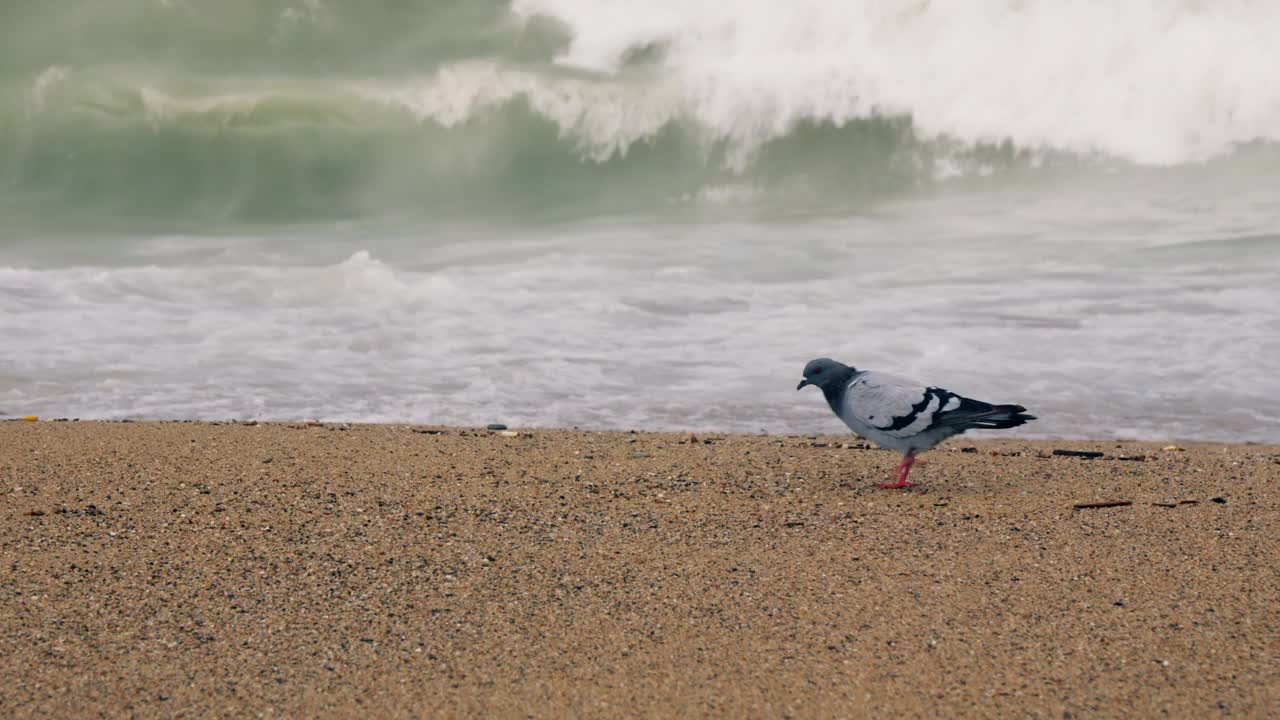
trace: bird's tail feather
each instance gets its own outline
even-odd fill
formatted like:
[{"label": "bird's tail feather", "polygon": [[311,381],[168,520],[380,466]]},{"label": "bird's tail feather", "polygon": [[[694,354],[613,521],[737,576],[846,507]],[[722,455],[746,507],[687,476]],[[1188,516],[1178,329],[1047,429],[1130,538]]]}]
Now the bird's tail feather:
[{"label": "bird's tail feather", "polygon": [[989,411],[963,418],[962,423],[966,428],[981,429],[1005,429],[1019,426],[1037,418],[1025,412],[1026,408],[1019,405],[1006,404],[992,406]]}]

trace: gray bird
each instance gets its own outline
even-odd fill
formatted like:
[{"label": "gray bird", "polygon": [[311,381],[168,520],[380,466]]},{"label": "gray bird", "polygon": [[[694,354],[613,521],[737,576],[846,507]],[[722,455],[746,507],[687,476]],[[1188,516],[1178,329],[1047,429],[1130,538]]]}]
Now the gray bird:
[{"label": "gray bird", "polygon": [[818,358],[806,364],[797,391],[811,384],[820,388],[832,410],[852,431],[884,448],[902,452],[905,457],[898,466],[896,483],[876,485],[883,490],[915,487],[907,479],[917,453],[930,450],[945,439],[972,429],[1002,429],[1016,427],[1035,419],[1022,405],[995,405],[961,396],[941,388],[926,385],[910,379],[872,371],[861,371],[828,358]]}]

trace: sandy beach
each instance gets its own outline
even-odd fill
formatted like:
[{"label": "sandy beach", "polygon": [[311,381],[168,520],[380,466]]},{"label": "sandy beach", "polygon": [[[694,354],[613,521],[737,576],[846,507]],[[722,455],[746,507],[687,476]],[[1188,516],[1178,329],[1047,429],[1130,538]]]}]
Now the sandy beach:
[{"label": "sandy beach", "polygon": [[[953,440],[926,457],[915,491],[876,491],[899,459],[847,436],[791,437],[520,431],[516,437],[478,429],[304,424],[2,422],[0,440],[0,713],[6,717],[364,716],[369,717],[1275,717],[1280,688],[1280,447],[1258,445]],[[1102,451],[1098,458],[1053,455],[1055,449]]]}]

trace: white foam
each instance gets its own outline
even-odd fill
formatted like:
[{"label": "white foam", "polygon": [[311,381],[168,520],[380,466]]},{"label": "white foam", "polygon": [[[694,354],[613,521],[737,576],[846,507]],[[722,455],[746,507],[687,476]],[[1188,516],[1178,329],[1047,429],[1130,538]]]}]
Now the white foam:
[{"label": "white foam", "polygon": [[145,117],[153,126],[188,117],[214,117],[223,125],[247,116],[256,110],[270,95],[264,92],[247,92],[222,94],[189,98],[177,98],[151,86],[142,86],[138,91]]},{"label": "white foam", "polygon": [[[1280,267],[1274,257],[1232,256],[1209,244],[1178,246],[1174,255],[1118,225],[1134,208],[1083,195],[1043,207],[994,197],[989,207],[970,195],[956,207],[885,209],[874,218],[765,224],[610,222],[492,232],[467,240],[465,262],[418,227],[398,245],[399,262],[363,249],[333,260],[332,247],[362,242],[360,229],[271,259],[240,250],[245,239],[227,238],[228,253],[156,254],[153,241],[140,240],[153,266],[0,268],[0,403],[9,413],[51,416],[375,420],[453,423],[755,431],[841,431],[819,398],[794,393],[796,372],[811,356],[830,355],[864,366],[916,376],[982,399],[1023,403],[1042,419],[1021,432],[1054,435],[1276,440],[1280,419],[1268,399],[1280,391],[1280,348],[1274,316]],[[1076,225],[1064,236],[1049,228],[1067,218]],[[209,258],[242,257],[245,264],[209,264]],[[1196,237],[1201,229],[1179,229],[1156,234]]]},{"label": "white foam", "polygon": [[481,114],[517,100],[524,100],[536,114],[556,124],[562,136],[576,142],[583,155],[597,161],[624,155],[632,144],[650,137],[679,117],[682,108],[672,89],[663,83],[635,85],[622,82],[543,73],[507,68],[489,60],[450,64],[428,78],[406,83],[353,85],[352,90],[367,98],[405,108],[420,120],[452,127],[471,121]]},{"label": "white foam", "polygon": [[34,113],[42,112],[45,106],[48,93],[55,87],[65,81],[71,72],[67,66],[54,65],[46,68],[38,74],[32,83],[30,94],[29,112]]},{"label": "white foam", "polygon": [[651,81],[679,97],[683,110],[714,134],[735,139],[748,149],[785,133],[802,120],[844,123],[878,113],[910,115],[921,135],[973,142],[1011,142],[1024,147],[1107,154],[1141,163],[1168,164],[1196,161],[1231,151],[1236,143],[1280,139],[1280,88],[1271,75],[1280,62],[1280,3],[1263,0],[1205,4],[1164,0],[1065,3],[1054,0],[896,3],[838,0],[800,0],[790,3],[738,0],[713,3],[661,0],[639,4],[617,0],[516,0],[513,8],[526,16],[545,15],[565,25],[573,38],[560,63],[617,77],[630,51],[661,45],[661,70]]}]

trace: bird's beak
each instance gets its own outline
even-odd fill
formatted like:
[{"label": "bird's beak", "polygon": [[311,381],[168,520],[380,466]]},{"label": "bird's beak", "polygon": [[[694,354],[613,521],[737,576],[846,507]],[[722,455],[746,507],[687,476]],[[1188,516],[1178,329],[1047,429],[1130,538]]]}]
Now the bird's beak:
[{"label": "bird's beak", "polygon": [[805,387],[811,383],[806,379],[801,381],[796,388],[797,391]]}]

